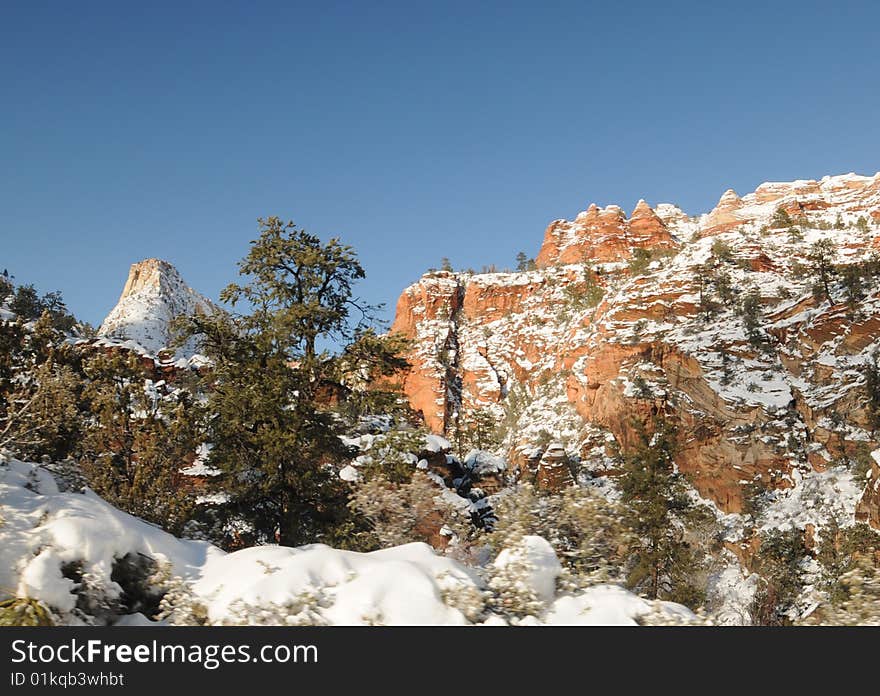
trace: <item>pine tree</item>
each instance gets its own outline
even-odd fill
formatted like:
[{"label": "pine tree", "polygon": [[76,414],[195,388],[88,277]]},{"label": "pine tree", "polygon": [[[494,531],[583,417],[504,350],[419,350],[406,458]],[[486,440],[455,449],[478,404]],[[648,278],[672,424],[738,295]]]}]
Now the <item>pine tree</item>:
[{"label": "pine tree", "polygon": [[631,553],[632,566],[629,572],[628,582],[631,587],[644,591],[649,598],[679,599],[697,603],[699,594],[689,581],[697,563],[693,552],[683,535],[684,526],[696,516],[682,475],[675,471],[674,458],[677,446],[677,430],[661,416],[655,416],[650,431],[643,426],[638,426],[640,441],[630,454],[621,455],[621,473],[619,483],[625,508],[624,519],[633,534]]},{"label": "pine tree", "polygon": [[535,270],[536,266],[534,259],[528,257],[524,252],[520,251],[516,256],[516,269],[520,272]]},{"label": "pine tree", "polygon": [[[189,318],[183,334],[199,336],[202,351],[214,365],[205,377],[206,407],[206,439],[213,447],[208,461],[223,472],[223,492],[228,495],[227,513],[247,521],[257,538],[292,546],[319,541],[331,542],[349,522],[345,502],[346,488],[335,469],[352,454],[338,436],[337,416],[331,407],[344,388],[340,381],[345,364],[360,364],[381,354],[379,371],[392,372],[395,366],[394,347],[364,331],[375,310],[354,297],[353,284],[365,274],[352,249],[333,238],[327,243],[276,217],[260,220],[260,235],[238,267],[248,282],[228,286],[221,295],[222,300],[251,308],[251,313]],[[341,357],[325,347],[332,343],[350,347]]]},{"label": "pine tree", "polygon": [[851,321],[856,319],[858,312],[858,304],[864,298],[863,269],[855,263],[842,267],[841,278],[846,295],[847,312],[848,316]]},{"label": "pine tree", "polygon": [[767,348],[767,343],[766,338],[761,328],[762,318],[761,296],[760,291],[756,288],[751,288],[743,298],[741,305],[741,310],[745,331],[750,344],[756,348],[763,350]]},{"label": "pine tree", "polygon": [[46,311],[28,328],[22,318],[0,324],[0,446],[13,450],[20,458],[39,459],[46,456],[54,460],[65,458],[74,452],[78,446],[84,423],[80,403],[82,380],[79,370],[79,360],[70,346],[64,342],[64,335],[53,326],[53,317]]},{"label": "pine tree", "polygon": [[829,240],[823,239],[812,244],[806,257],[810,261],[812,270],[817,280],[813,290],[815,297],[820,300],[824,296],[829,302],[833,302],[830,284],[836,272],[833,262],[835,251],[834,244]]}]

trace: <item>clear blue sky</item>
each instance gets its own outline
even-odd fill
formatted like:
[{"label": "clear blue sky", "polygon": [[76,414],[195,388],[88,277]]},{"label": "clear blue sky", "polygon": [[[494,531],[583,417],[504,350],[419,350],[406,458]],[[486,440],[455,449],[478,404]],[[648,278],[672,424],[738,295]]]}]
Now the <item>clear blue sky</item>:
[{"label": "clear blue sky", "polygon": [[324,237],[338,235],[357,249],[369,276],[359,289],[367,299],[393,307],[400,290],[447,255],[457,267],[511,264],[518,249],[537,254],[546,223],[573,215],[593,201],[631,209],[638,199],[676,203],[692,213],[709,210],[728,186],[745,193],[764,180],[807,178],[851,171],[872,174],[880,168],[880,2],[672,2],[668,3],[290,2],[46,2],[20,0],[0,6],[0,265],[43,291],[61,289],[75,314],[96,324],[116,301],[131,262],[154,255],[174,262],[190,285],[212,297],[232,278],[260,217],[277,213]]}]

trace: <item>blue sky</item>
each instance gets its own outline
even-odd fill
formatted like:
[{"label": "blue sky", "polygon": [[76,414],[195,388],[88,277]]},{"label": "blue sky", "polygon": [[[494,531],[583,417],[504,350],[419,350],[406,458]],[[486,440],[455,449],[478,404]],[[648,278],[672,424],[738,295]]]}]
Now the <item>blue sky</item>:
[{"label": "blue sky", "polygon": [[547,222],[574,215],[593,201],[631,209],[639,198],[678,204],[691,213],[707,211],[728,186],[744,194],[763,181],[880,170],[880,55],[877,49],[880,4],[873,2],[648,3],[266,2],[4,2],[0,11],[0,265],[43,291],[61,289],[74,313],[96,325],[115,302],[131,262],[155,255],[175,263],[189,284],[213,298],[235,275],[235,265],[256,233],[256,217],[277,214],[323,237],[339,236],[356,248],[369,276],[359,289],[368,300],[393,306],[401,289],[446,255],[458,267],[509,266],[520,249],[536,255]]}]

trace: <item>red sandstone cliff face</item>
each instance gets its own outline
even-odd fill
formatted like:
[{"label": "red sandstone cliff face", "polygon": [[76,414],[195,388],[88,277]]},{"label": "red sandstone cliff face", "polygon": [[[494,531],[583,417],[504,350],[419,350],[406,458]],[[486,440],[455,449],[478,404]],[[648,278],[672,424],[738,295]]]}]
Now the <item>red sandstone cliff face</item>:
[{"label": "red sandstone cliff face", "polygon": [[[812,278],[803,270],[809,245],[820,238],[831,239],[839,251],[838,264],[853,264],[867,258],[880,233],[871,221],[880,218],[880,177],[846,176],[763,186],[742,198],[728,190],[711,213],[693,219],[673,206],[639,204],[628,219],[618,207],[591,207],[571,222],[557,221],[548,226],[534,272],[474,275],[435,272],[402,293],[393,327],[413,340],[412,369],[406,377],[406,394],[432,431],[450,433],[460,415],[487,409],[505,429],[504,448],[536,478],[538,462],[520,454],[550,436],[585,472],[611,473],[608,442],[630,447],[638,437],[635,425],[661,410],[677,422],[683,435],[678,464],[700,495],[732,513],[743,509],[745,483],[781,490],[794,489],[818,472],[839,472],[841,462],[861,457],[877,445],[870,429],[863,384],[857,368],[880,343],[880,286],[868,288],[855,314],[845,305],[842,285],[835,304],[815,300],[811,292]],[[859,517],[880,525],[880,496],[876,492],[877,466],[867,486],[843,473],[847,490],[857,491]],[[761,315],[756,336],[749,339],[738,300],[755,287],[760,295]],[[638,247],[651,251],[655,260],[642,275],[633,275],[624,263]],[[771,224],[780,207],[796,221],[801,238]],[[598,303],[587,298],[588,275],[604,289]],[[717,259],[712,249],[719,238],[732,250],[732,258]],[[726,277],[733,289],[726,298],[720,296],[718,277]],[[552,486],[567,485],[560,467],[547,466],[561,476]],[[848,497],[847,515],[855,515],[855,494]],[[715,307],[707,316],[706,300]]]}]

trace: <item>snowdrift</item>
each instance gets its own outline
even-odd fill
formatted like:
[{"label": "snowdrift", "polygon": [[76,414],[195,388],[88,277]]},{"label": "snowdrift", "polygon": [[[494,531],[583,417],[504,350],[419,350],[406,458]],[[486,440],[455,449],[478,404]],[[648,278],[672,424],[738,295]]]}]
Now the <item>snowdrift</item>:
[{"label": "snowdrift", "polygon": [[[185,588],[190,603],[200,605],[207,623],[370,625],[496,625],[508,623],[503,617],[476,610],[486,586],[477,571],[434,552],[427,544],[413,543],[369,553],[346,552],[318,544],[295,548],[271,546],[255,547],[227,554],[207,542],[175,538],[154,526],[114,508],[92,492],[62,492],[49,472],[37,465],[6,458],[0,461],[0,583],[3,593],[39,600],[49,607],[61,623],[153,624],[133,609],[136,604],[119,568],[144,567],[152,569],[140,580],[155,583],[151,590],[161,597],[170,587]],[[695,616],[684,607],[664,602],[651,603],[617,586],[596,586],[576,595],[556,596],[555,581],[561,567],[549,544],[540,537],[525,537],[521,548],[505,549],[494,564],[501,569],[513,563],[526,563],[522,589],[533,591],[543,609],[518,621],[522,624],[638,624],[648,614],[670,623],[689,623]],[[131,559],[145,559],[144,565],[132,564]]]}]

